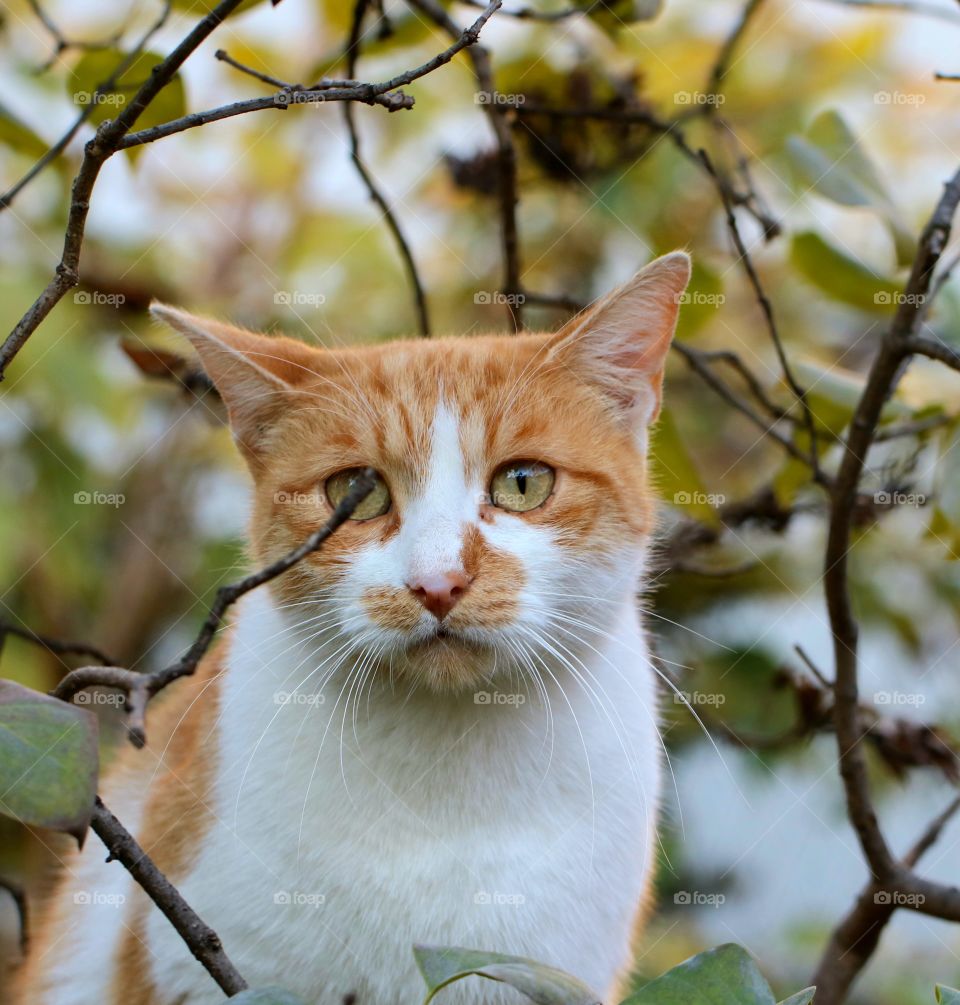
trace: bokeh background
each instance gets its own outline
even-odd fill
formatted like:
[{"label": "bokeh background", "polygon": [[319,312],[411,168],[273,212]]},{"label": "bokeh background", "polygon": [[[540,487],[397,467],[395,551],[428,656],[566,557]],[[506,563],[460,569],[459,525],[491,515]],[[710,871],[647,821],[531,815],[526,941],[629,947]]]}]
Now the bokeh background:
[{"label": "bokeh background", "polygon": [[[174,658],[191,639],[213,590],[242,568],[247,482],[214,406],[137,369],[122,345],[185,351],[145,316],[151,297],[324,344],[383,340],[416,330],[412,298],[394,242],[352,166],[340,106],[258,112],[181,134],[108,162],[94,193],[78,291],[66,297],[19,355],[0,391],[0,616],[49,634],[92,641],[125,665],[148,670]],[[783,527],[742,526],[655,579],[646,605],[664,667],[700,714],[700,722],[665,689],[666,734],[672,772],[662,832],[661,903],[637,966],[652,975],[719,941],[744,943],[783,993],[806,985],[828,934],[867,876],[845,813],[830,734],[762,751],[726,742],[721,725],[762,740],[779,737],[793,722],[794,699],[781,671],[803,672],[796,643],[829,675],[830,642],[820,582],[824,536],[823,498],[799,468],[674,358],[669,369],[666,415],[654,448],[667,530],[691,519],[716,527],[717,507],[769,488],[794,515]],[[705,120],[690,120],[688,137],[728,165],[741,153],[782,233],[769,241],[747,214],[740,223],[776,310],[785,342],[825,430],[842,431],[904,272],[902,248],[916,234],[960,160],[960,83],[934,81],[934,72],[960,72],[960,7],[946,0],[905,12],[831,0],[767,0],[733,58],[720,111],[741,145]],[[657,254],[681,245],[693,251],[698,270],[679,336],[697,349],[735,349],[777,401],[790,402],[757,305],[736,264],[714,187],[668,140],[645,129],[519,117],[513,127],[519,155],[521,249],[526,288],[588,302]],[[917,361],[900,388],[888,421],[934,420],[926,433],[889,442],[871,461],[873,487],[916,497],[861,529],[851,574],[863,625],[862,690],[883,714],[957,727],[960,554],[960,377],[931,362]],[[413,111],[355,107],[365,158],[405,229],[427,291],[436,332],[505,330],[497,202],[491,191],[493,137],[463,55],[406,90],[417,98]],[[696,105],[718,48],[742,12],[741,2],[668,0],[656,19],[575,17],[547,25],[496,16],[485,31],[500,93],[551,103],[604,103],[625,89],[667,118]],[[307,82],[335,67],[349,28],[350,5],[324,0],[285,0],[276,8],[259,3],[231,18],[188,62],[163,117],[272,91],[214,58],[216,49],[285,80]],[[106,54],[67,50],[47,68],[53,41],[26,2],[9,0],[0,18],[0,188],[12,184],[72,120]],[[70,179],[88,129],[0,215],[0,328],[8,331],[47,281],[60,253]],[[960,927],[898,912],[852,1000],[883,1005],[931,1002],[933,981],[960,985]],[[950,798],[950,780],[936,767],[895,774],[871,763],[882,821],[896,848],[904,849]],[[368,36],[357,72],[372,81],[419,64],[450,41],[402,3],[386,3],[391,33]],[[148,1],[52,0],[43,7],[69,40],[133,39],[160,9]],[[873,198],[848,206],[806,156],[838,114],[856,143],[833,153],[859,178],[873,164]],[[0,873],[32,886],[51,860],[42,843],[0,818]],[[63,674],[61,661],[11,635],[4,645],[1,674],[45,691]],[[924,870],[942,880],[960,879],[960,823],[929,854]],[[960,339],[960,294],[948,281],[929,321],[942,339]],[[149,48],[164,54],[185,35],[201,4],[180,3]],[[529,305],[530,327],[559,326],[566,312]],[[13,906],[0,894],[7,958],[15,956]],[[108,708],[102,711],[107,746],[119,735]],[[478,11],[454,3],[450,14],[465,25]]]}]

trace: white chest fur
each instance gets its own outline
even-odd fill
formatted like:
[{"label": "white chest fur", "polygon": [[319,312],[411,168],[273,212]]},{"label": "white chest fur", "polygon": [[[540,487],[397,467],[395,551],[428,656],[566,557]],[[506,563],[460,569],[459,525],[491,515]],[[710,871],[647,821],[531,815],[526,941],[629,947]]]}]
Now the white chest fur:
[{"label": "white chest fur", "polygon": [[[653,675],[633,604],[625,604],[605,643],[584,662],[591,678],[580,684],[558,665],[545,678],[550,708],[537,693],[500,680],[478,695],[451,696],[393,691],[384,682],[361,694],[340,674],[318,692],[296,686],[325,654],[297,647],[265,590],[246,599],[232,643],[220,722],[220,768],[213,805],[218,822],[208,834],[181,891],[219,933],[232,959],[253,985],[281,984],[317,1005],[339,1005],[350,991],[361,1005],[414,1005],[424,994],[410,948],[415,941],[463,945],[531,956],[572,971],[602,994],[627,958],[631,921],[652,860],[661,766]],[[215,1002],[223,999],[159,914],[148,925],[155,980],[171,1001]],[[447,989],[440,1001],[463,1003],[519,1000],[491,983],[473,980]]]}]

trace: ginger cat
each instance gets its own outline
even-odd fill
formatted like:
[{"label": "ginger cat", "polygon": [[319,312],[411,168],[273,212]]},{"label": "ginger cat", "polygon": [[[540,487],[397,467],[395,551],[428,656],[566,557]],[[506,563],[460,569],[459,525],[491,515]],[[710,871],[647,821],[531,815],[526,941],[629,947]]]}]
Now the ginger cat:
[{"label": "ginger cat", "polygon": [[[176,683],[150,708],[147,751],[127,751],[103,786],[106,801],[209,925],[252,988],[279,984],[313,1005],[416,1005],[425,993],[410,950],[414,942],[452,944],[524,955],[567,969],[604,995],[629,963],[632,933],[651,880],[661,768],[654,675],[636,601],[656,509],[647,478],[647,430],[659,411],[664,363],[691,268],[684,252],[658,259],[557,333],[403,341],[361,348],[319,349],[291,339],[254,334],[159,305],[153,313],[190,339],[228,408],[231,428],[253,478],[252,554],[257,567],[289,551],[326,520],[357,469],[370,464],[380,473],[377,488],[326,545],[279,579],[243,598],[228,635],[189,681]],[[107,865],[93,837],[81,855],[71,856],[22,976],[23,1005],[196,1005],[223,1001],[222,993],[120,864]],[[522,1001],[505,986],[473,978],[447,988],[437,1001],[466,1005]]]}]

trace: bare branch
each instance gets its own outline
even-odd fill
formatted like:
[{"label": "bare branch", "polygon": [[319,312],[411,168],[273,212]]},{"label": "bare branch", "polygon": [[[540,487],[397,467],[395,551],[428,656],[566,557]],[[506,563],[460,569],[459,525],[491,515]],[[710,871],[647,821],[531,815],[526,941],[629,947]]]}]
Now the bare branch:
[{"label": "bare branch", "polygon": [[[517,177],[517,156],[510,125],[507,120],[508,110],[494,100],[495,86],[492,65],[487,51],[482,46],[474,46],[469,52],[479,92],[487,95],[488,99],[482,106],[488,117],[496,140],[498,159],[498,174],[500,221],[504,270],[502,289],[514,331],[519,331],[523,326],[522,313],[521,270],[516,208],[518,200]],[[458,28],[437,0],[409,0],[412,6],[423,12],[452,37],[456,37]]]},{"label": "bare branch", "polygon": [[65,294],[79,282],[79,259],[92,192],[103,165],[120,146],[121,142],[147,106],[172,79],[179,68],[192,53],[221,23],[240,4],[241,0],[221,0],[168,56],[154,68],[149,77],[115,119],[105,121],[85,148],[83,160],[73,183],[63,251],[54,277],[18,323],[0,348],[0,381],[5,375],[6,369],[30,336]]},{"label": "bare branch", "polygon": [[193,954],[228,997],[247,989],[247,984],[227,956],[217,934],[195,912],[123,825],[97,797],[91,821],[91,827],[109,851],[108,861],[118,861],[125,867],[170,922]]},{"label": "bare branch", "polygon": [[[763,4],[765,0],[747,0],[734,27],[724,41],[711,71],[706,87],[706,94],[715,98],[721,93],[724,80],[731,67],[736,50],[753,19]],[[704,103],[703,108],[713,110],[717,107],[718,102],[712,101]]]},{"label": "bare branch", "polygon": [[194,642],[180,659],[164,668],[148,674],[138,674],[121,667],[82,667],[66,675],[54,691],[54,696],[68,700],[85,687],[102,686],[120,689],[126,694],[130,738],[137,747],[145,743],[144,712],[148,701],[175,680],[192,674],[211,645],[229,607],[245,594],[283,574],[307,556],[320,548],[331,535],[344,523],[375,485],[375,472],[371,469],[365,469],[325,524],[308,537],[302,544],[276,561],[236,582],[219,588],[206,618]]},{"label": "bare branch", "polygon": [[787,357],[775,318],[772,304],[763,287],[751,257],[740,232],[727,184],[714,166],[706,150],[700,149],[698,153],[705,169],[714,182],[725,211],[728,228],[736,248],[739,262],[744,269],[764,317],[770,338],[776,352],[784,378],[801,407],[805,426],[809,439],[809,453],[808,462],[812,469],[815,481],[822,483],[818,457],[818,437],[815,420],[804,390],[797,382]]},{"label": "bare branch", "polygon": [[75,655],[90,658],[104,665],[114,662],[99,649],[87,643],[64,641],[37,633],[28,628],[16,626],[5,620],[0,620],[0,648],[5,635],[13,635],[35,644],[58,656],[69,655]]},{"label": "bare branch", "polygon": [[957,348],[939,340],[927,336],[916,335],[907,341],[907,347],[911,353],[919,354],[943,363],[954,370],[960,371],[960,352]]},{"label": "bare branch", "polygon": [[[423,337],[430,337],[429,317],[425,293],[412,252],[400,225],[385,196],[381,191],[361,158],[359,138],[352,103],[343,104],[343,114],[350,141],[350,150],[352,163],[372,198],[383,214],[384,219],[396,242],[405,266],[414,297],[414,301],[420,332]],[[346,48],[348,77],[355,77],[363,19],[369,5],[368,0],[356,0],[351,30]]]},{"label": "bare branch", "polygon": [[[848,568],[851,529],[861,475],[885,404],[892,393],[909,358],[935,268],[945,248],[960,195],[960,169],[945,186],[942,195],[921,236],[904,296],[870,369],[865,386],[849,428],[842,460],[831,490],[831,510],[825,561],[824,585],[834,647],[834,726],[837,738],[840,772],[846,797],[847,810],[873,877],[854,907],[831,937],[816,976],[819,1005],[839,1005],[853,979],[872,954],[882,929],[896,906],[911,906],[925,913],[960,921],[960,890],[923,880],[902,863],[896,861],[881,830],[872,801],[862,743],[866,731],[859,707],[857,646],[859,630],[851,605]],[[878,895],[897,890],[897,903],[876,903]]]},{"label": "bare branch", "polygon": [[90,117],[97,106],[97,98],[112,92],[117,82],[134,63],[155,33],[165,24],[172,8],[172,0],[165,0],[161,14],[142,36],[106,81],[96,88],[91,99],[83,108],[74,121],[46,153],[8,190],[0,196],[0,212],[9,207],[18,194],[38,175],[64,151],[82,126]]}]

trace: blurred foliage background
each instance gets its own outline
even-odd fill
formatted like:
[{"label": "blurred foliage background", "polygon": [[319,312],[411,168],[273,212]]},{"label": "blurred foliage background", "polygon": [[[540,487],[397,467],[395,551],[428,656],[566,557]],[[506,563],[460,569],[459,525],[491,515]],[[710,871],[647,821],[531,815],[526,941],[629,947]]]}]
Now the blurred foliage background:
[{"label": "blurred foliage background", "polygon": [[[152,297],[325,344],[383,340],[415,331],[414,305],[395,244],[351,164],[341,107],[320,104],[251,114],[180,134],[109,161],[94,192],[78,290],[56,308],[13,364],[0,394],[0,617],[54,636],[92,641],[125,666],[155,668],[188,644],[213,589],[242,567],[247,483],[214,407],[138,370],[121,345],[185,350],[151,325],[144,310]],[[796,643],[829,675],[830,641],[820,586],[825,501],[806,471],[673,358],[668,379],[667,408],[654,448],[667,532],[692,520],[717,530],[718,508],[767,490],[788,519],[743,524],[656,578],[647,603],[662,662],[702,719],[664,693],[672,776],[662,834],[661,904],[637,964],[650,975],[717,941],[744,943],[780,990],[804,985],[830,932],[867,875],[844,812],[831,735],[778,746],[794,719],[795,699],[782,671],[801,672]],[[959,84],[934,81],[934,71],[959,72],[960,11],[947,0],[914,14],[821,0],[767,0],[751,22],[724,80],[721,118],[691,116],[685,133],[732,171],[743,157],[781,234],[769,235],[746,213],[740,222],[823,435],[825,468],[836,462],[829,434],[844,430],[874,348],[894,309],[913,241],[960,156]],[[703,172],[660,133],[636,126],[518,114],[511,120],[519,157],[521,255],[525,289],[587,303],[657,253],[687,246],[698,267],[678,337],[697,349],[733,349],[783,406],[791,402],[754,297],[735,261],[716,192]],[[933,362],[916,361],[889,407],[889,425],[919,420],[920,433],[885,442],[871,459],[871,492],[899,493],[906,502],[863,521],[853,563],[856,606],[864,625],[861,690],[885,714],[957,727],[960,587],[960,377]],[[407,233],[438,333],[505,329],[492,135],[463,56],[405,89],[417,99],[411,112],[355,107],[365,158]],[[629,97],[667,119],[697,107],[721,44],[741,14],[742,3],[669,0],[655,19],[634,19],[644,5],[547,24],[496,15],[485,31],[499,93],[545,104],[602,105]],[[68,48],[51,61],[55,42],[25,0],[8,0],[0,30],[0,188],[11,186],[63,130],[124,48],[159,12],[148,0],[48,2],[43,9],[68,40],[111,40],[108,50]],[[329,0],[285,0],[278,8],[255,3],[231,18],[192,58],[142,125],[273,90],[214,58],[215,49],[283,80],[307,82],[338,69],[352,7]],[[0,215],[0,324],[10,329],[48,279],[60,253],[70,180],[90,127]],[[890,1005],[930,1002],[933,980],[960,984],[960,933],[955,926],[899,912],[852,1000]],[[439,52],[450,40],[401,2],[385,4],[389,30],[368,33],[357,71],[363,80],[382,80]],[[947,801],[949,780],[935,768],[897,773],[874,764],[882,822],[901,849]],[[11,635],[4,645],[2,675],[45,691],[63,674],[63,662]],[[0,874],[32,884],[51,861],[43,845],[0,818]],[[181,39],[205,4],[180,1],[149,49],[162,55]],[[928,321],[945,341],[958,341],[960,294],[949,280]],[[927,873],[956,881],[960,867],[959,826],[929,854]],[[557,327],[568,314],[530,303],[530,327]],[[725,741],[723,726],[761,741],[753,751]],[[13,909],[1,900],[8,950],[13,955]],[[147,53],[120,84],[135,83],[151,64]],[[463,25],[478,12],[456,3],[447,9]],[[118,735],[103,712],[107,745]]]}]

